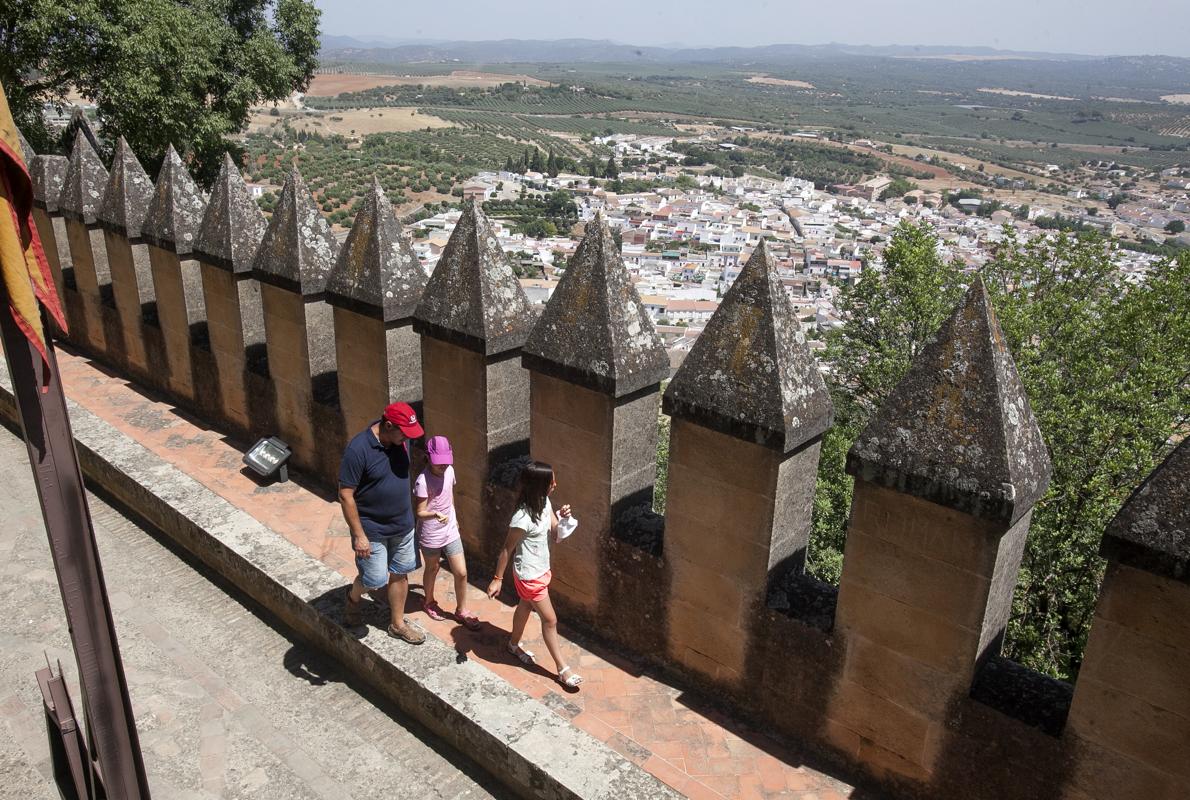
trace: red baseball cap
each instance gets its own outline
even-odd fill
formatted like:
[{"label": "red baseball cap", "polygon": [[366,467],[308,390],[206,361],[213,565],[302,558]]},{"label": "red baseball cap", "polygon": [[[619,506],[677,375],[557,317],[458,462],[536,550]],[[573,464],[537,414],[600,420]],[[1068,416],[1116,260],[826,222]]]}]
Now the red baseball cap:
[{"label": "red baseball cap", "polygon": [[387,405],[382,416],[385,420],[398,427],[405,436],[414,439],[424,436],[424,431],[418,421],[415,411],[409,404],[398,402]]}]

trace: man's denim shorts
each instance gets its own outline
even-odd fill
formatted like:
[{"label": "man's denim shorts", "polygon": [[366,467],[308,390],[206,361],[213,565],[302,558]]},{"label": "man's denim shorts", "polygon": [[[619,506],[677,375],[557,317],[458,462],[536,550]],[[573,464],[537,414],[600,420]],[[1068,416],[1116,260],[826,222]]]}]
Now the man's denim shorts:
[{"label": "man's denim shorts", "polygon": [[356,557],[356,563],[363,585],[366,589],[378,589],[387,586],[389,579],[389,574],[404,575],[417,569],[422,565],[415,542],[415,531],[411,530],[406,534],[375,538],[370,538],[371,554],[368,558]]}]

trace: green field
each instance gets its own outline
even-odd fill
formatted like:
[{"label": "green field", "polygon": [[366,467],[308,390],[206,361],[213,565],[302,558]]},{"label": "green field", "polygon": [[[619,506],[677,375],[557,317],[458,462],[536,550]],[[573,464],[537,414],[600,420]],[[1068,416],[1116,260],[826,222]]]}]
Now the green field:
[{"label": "green field", "polygon": [[[552,83],[547,87],[510,84],[485,89],[406,86],[383,87],[327,98],[309,98],[319,108],[414,105],[461,124],[531,141],[526,129],[567,133],[657,133],[676,121],[752,124],[772,130],[825,129],[876,139],[930,136],[930,141],[967,140],[989,158],[1008,163],[1060,163],[1107,157],[1148,168],[1190,162],[1190,107],[1160,102],[1161,95],[1185,90],[1183,59],[1148,67],[1123,60],[957,62],[861,57],[846,59],[807,60],[797,65],[645,64],[505,64],[485,66],[493,71],[527,74]],[[809,83],[812,88],[754,82],[758,76]],[[1130,149],[1124,155],[1084,149],[1090,146]],[[651,120],[614,119],[629,113],[647,113]],[[484,64],[451,64],[448,68],[486,69]],[[392,71],[414,75],[402,64]],[[1055,142],[1063,153],[1047,152]],[[432,65],[410,65],[426,72]]]}]

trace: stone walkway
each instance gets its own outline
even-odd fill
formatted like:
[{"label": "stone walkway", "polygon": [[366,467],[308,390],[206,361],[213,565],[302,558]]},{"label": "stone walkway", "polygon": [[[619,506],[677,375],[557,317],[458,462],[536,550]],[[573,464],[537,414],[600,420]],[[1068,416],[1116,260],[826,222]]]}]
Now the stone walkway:
[{"label": "stone walkway", "polygon": [[[171,800],[222,798],[309,800],[392,797],[477,798],[504,796],[503,790],[382,700],[345,681],[345,671],[332,660],[299,644],[269,622],[267,614],[183,559],[102,501],[89,497],[153,797]],[[0,499],[6,515],[0,539],[0,798],[49,800],[58,796],[50,778],[49,753],[35,673],[49,659],[61,662],[70,679],[75,710],[82,714],[75,667],[24,442],[0,427]]]},{"label": "stone walkway", "polygon": [[[472,586],[471,606],[487,623],[475,633],[449,622],[435,623],[420,611],[420,595],[411,598],[408,615],[425,629],[551,708],[558,714],[603,741],[674,788],[692,798],[798,798],[802,800],[836,800],[850,795],[851,787],[806,765],[800,757],[763,735],[708,709],[704,701],[668,684],[614,653],[581,646],[562,629],[564,651],[587,680],[579,693],[566,693],[545,670],[528,671],[506,655],[502,645],[511,623],[511,607],[489,599]],[[59,362],[67,394],[74,400],[349,579],[356,575],[349,536],[337,503],[331,495],[293,482],[262,487],[242,469],[240,445],[169,405],[152,400],[135,387],[87,359],[59,350]],[[454,598],[450,574],[441,570],[435,592],[442,607],[453,609]],[[534,615],[527,636],[527,646],[552,668]],[[475,565],[476,575],[490,570],[492,565]],[[421,576],[412,575],[415,587]]]}]

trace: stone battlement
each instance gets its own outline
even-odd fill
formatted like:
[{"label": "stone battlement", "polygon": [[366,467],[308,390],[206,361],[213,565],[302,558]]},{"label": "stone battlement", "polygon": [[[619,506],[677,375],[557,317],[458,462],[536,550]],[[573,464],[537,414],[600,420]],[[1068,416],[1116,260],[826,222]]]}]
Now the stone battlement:
[{"label": "stone battlement", "polygon": [[[265,220],[229,157],[208,199],[171,148],[154,183],[122,140],[108,170],[80,131],[70,157],[33,156],[36,224],[67,312],[69,343],[237,438],[278,434],[293,447],[293,464],[314,480],[332,487],[342,446],[392,399],[420,403],[427,432],[451,438],[457,461],[456,505],[473,574],[491,570],[507,529],[516,460],[530,454],[555,466],[559,500],[574,505],[582,530],[555,552],[552,593],[567,620],[705,690],[738,713],[876,781],[893,795],[938,798],[1170,798],[1190,796],[1190,444],[1183,443],[1141,486],[1105,532],[1102,553],[1109,561],[1079,681],[1072,687],[1031,672],[999,655],[1033,507],[1047,487],[1051,463],[987,295],[978,279],[853,446],[846,465],[856,481],[840,587],[823,585],[805,574],[820,443],[833,418],[829,394],[762,243],[662,396],[666,355],[602,218],[592,223],[544,312],[530,306],[478,203],[468,203],[433,274],[427,281],[380,186],[375,183],[341,248],[297,172],[290,173],[273,216]],[[673,417],[665,518],[652,514],[659,406]]]}]

